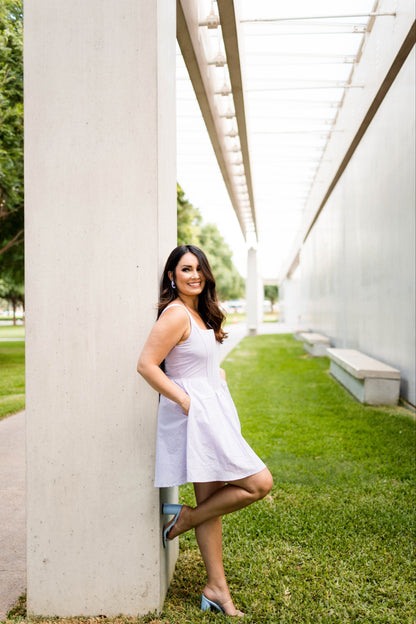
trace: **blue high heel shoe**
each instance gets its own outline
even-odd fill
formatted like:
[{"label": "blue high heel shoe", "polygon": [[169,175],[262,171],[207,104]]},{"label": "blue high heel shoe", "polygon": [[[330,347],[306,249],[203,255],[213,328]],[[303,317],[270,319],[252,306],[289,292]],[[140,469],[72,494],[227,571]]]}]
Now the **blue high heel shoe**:
[{"label": "blue high heel shoe", "polygon": [[215,611],[215,610],[221,613],[225,613],[224,609],[218,604],[213,601],[209,600],[204,594],[202,594],[201,605],[201,610],[204,611]]},{"label": "blue high heel shoe", "polygon": [[174,515],[173,521],[164,526],[162,535],[163,539],[163,545],[165,549],[167,546],[167,535],[172,528],[175,524],[179,516],[180,512],[182,508],[182,505],[176,504],[162,504],[162,514],[167,515]]}]

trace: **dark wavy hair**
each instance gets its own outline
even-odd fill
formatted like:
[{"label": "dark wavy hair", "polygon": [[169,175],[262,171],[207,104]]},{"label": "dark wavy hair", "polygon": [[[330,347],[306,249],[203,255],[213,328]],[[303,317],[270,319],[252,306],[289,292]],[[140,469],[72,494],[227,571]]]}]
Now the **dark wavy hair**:
[{"label": "dark wavy hair", "polygon": [[216,340],[221,343],[227,337],[227,333],[221,327],[225,317],[219,306],[216,291],[216,283],[208,259],[201,249],[193,245],[182,245],[175,248],[168,257],[163,273],[161,281],[158,309],[158,318],[165,308],[176,299],[178,298],[178,293],[176,289],[172,288],[169,272],[175,276],[176,268],[182,256],[189,252],[196,256],[205,279],[205,286],[198,299],[198,312],[205,323],[214,330]]}]

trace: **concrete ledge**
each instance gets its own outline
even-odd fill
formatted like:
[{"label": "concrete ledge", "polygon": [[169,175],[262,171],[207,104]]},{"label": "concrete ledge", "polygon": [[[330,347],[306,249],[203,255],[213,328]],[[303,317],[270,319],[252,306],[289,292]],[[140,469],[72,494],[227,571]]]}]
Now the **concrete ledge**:
[{"label": "concrete ledge", "polygon": [[327,354],[331,360],[330,371],[333,376],[362,403],[377,405],[397,405],[399,399],[400,385],[400,371],[355,350],[345,349],[327,348]]},{"label": "concrete ledge", "polygon": [[311,355],[315,357],[326,356],[326,352],[328,347],[330,347],[330,339],[327,337],[317,333],[311,332],[305,332],[299,334],[299,339],[303,341],[303,345],[305,349]]},{"label": "concrete ledge", "polygon": [[369,378],[368,377],[388,379],[400,379],[400,371],[358,351],[351,349],[329,348],[327,351],[329,357],[334,361],[347,370],[350,374],[359,379]]}]

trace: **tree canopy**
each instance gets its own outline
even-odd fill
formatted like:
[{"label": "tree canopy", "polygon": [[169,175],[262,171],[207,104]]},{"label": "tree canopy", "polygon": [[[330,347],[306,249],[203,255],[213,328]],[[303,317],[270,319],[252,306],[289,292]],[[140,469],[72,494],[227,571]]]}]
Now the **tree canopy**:
[{"label": "tree canopy", "polygon": [[185,193],[178,183],[177,186],[177,245],[190,244],[197,244],[194,242],[198,236],[202,222],[202,218],[199,210],[192,205],[185,196]]},{"label": "tree canopy", "polygon": [[264,288],[264,297],[270,301],[271,306],[272,310],[274,305],[278,300],[279,296],[279,289],[277,285],[265,285]]},{"label": "tree canopy", "polygon": [[23,178],[23,10],[21,0],[3,0],[0,4],[0,276],[20,287],[23,282],[23,243],[24,221]]}]

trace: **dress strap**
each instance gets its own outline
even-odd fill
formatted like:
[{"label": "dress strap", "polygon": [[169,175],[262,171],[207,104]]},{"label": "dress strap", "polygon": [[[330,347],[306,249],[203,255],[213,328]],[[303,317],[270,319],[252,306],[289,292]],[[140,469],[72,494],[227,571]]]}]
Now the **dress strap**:
[{"label": "dress strap", "polygon": [[164,309],[161,314],[162,314],[168,309],[172,307],[180,307],[184,309],[188,314],[191,320],[192,320],[192,317],[189,311],[184,305],[172,303],[173,304],[170,304],[165,308]]},{"label": "dress strap", "polygon": [[[198,325],[188,309],[184,306],[180,304],[177,304],[174,303],[170,304],[162,311],[161,316],[168,308],[175,307],[180,307],[185,309],[188,314],[190,321],[192,327],[192,324],[195,324],[198,329],[202,331],[207,331],[207,330],[200,327]],[[207,323],[208,329],[209,330],[213,331],[211,324]]]},{"label": "dress strap", "polygon": [[184,309],[187,313],[189,317],[190,325],[189,324],[190,332],[192,332],[193,320],[191,315],[189,311],[184,305],[173,303],[171,303],[163,310],[160,316],[168,309],[172,307],[180,307]]},{"label": "dress strap", "polygon": [[185,305],[173,303],[169,303],[163,311],[171,307],[179,307],[183,308],[187,311],[188,311]]}]

